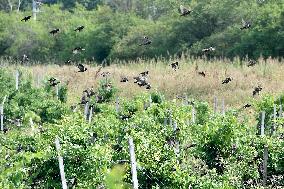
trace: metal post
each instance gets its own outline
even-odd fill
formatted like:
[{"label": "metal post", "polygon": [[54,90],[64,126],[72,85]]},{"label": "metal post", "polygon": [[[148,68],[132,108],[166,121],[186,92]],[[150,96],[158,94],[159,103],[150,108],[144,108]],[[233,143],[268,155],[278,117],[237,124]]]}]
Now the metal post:
[{"label": "metal post", "polygon": [[84,113],[85,120],[87,120],[87,118],[89,107],[89,102],[88,102],[85,104]]},{"label": "metal post", "polygon": [[217,113],[218,100],[217,97],[214,97],[214,113]]},{"label": "metal post", "polygon": [[91,123],[93,111],[93,107],[91,105],[89,116],[89,123]]},{"label": "metal post", "polygon": [[193,105],[192,108],[192,123],[194,124],[196,120],[195,117],[195,109]]},{"label": "metal post", "polygon": [[265,135],[264,130],[265,124],[264,126],[265,122],[264,124],[265,120],[265,114],[264,110],[261,114],[261,133],[260,131],[261,136],[264,136]]},{"label": "metal post", "polygon": [[263,185],[266,186],[267,180],[267,171],[268,157],[268,146],[264,146],[263,161]]},{"label": "metal post", "polygon": [[130,154],[131,166],[132,177],[133,187],[134,189],[138,189],[138,185],[137,172],[137,165],[135,156],[134,145],[133,140],[130,136],[129,141],[129,150]]},{"label": "metal post", "polygon": [[1,123],[1,131],[5,130],[4,129],[4,116],[3,105],[4,104],[0,105],[0,109]]},{"label": "metal post", "polygon": [[15,87],[17,91],[19,88],[19,72],[20,71],[16,70],[15,77],[15,82],[16,80]]},{"label": "metal post", "polygon": [[58,159],[59,163],[60,173],[62,184],[62,189],[67,189],[67,185],[65,175],[64,168],[63,159],[61,155],[60,154],[60,143],[58,137],[56,137],[55,142],[56,148],[58,155]]}]

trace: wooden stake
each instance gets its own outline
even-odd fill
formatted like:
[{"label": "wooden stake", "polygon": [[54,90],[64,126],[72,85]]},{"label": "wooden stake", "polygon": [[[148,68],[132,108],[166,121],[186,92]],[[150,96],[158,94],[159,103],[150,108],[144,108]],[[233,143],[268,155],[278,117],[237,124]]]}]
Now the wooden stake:
[{"label": "wooden stake", "polygon": [[138,189],[138,185],[137,172],[137,165],[135,155],[135,153],[133,140],[130,136],[129,141],[129,149],[130,155],[131,165],[132,179],[133,185],[133,189]]},{"label": "wooden stake", "polygon": [[195,109],[193,105],[192,108],[192,122],[194,125],[196,120],[195,113]]},{"label": "wooden stake", "polygon": [[63,159],[61,155],[60,154],[60,143],[58,137],[56,137],[55,142],[56,148],[58,155],[58,159],[59,163],[60,173],[62,184],[62,189],[67,189],[67,185],[65,175],[64,168]]},{"label": "wooden stake", "polygon": [[93,112],[93,107],[91,105],[89,116],[89,125],[91,123]]},{"label": "wooden stake", "polygon": [[85,120],[87,120],[87,117],[89,109],[89,102],[88,102],[85,104],[84,113]]},{"label": "wooden stake", "polygon": [[59,86],[57,84],[55,89],[56,91],[56,99],[59,99]]},{"label": "wooden stake", "polygon": [[267,180],[267,171],[268,157],[268,146],[264,146],[263,162],[263,185],[266,186]]},{"label": "wooden stake", "polygon": [[19,88],[19,72],[20,71],[16,70],[15,75],[15,82],[16,80],[15,87],[17,91]]},{"label": "wooden stake", "polygon": [[265,122],[265,114],[264,110],[261,114],[261,133],[260,131],[261,136],[264,136],[265,135],[264,131],[265,125],[264,126]]},{"label": "wooden stake", "polygon": [[1,131],[5,130],[4,129],[4,109],[3,105],[4,104],[0,105],[0,109],[1,123]]}]

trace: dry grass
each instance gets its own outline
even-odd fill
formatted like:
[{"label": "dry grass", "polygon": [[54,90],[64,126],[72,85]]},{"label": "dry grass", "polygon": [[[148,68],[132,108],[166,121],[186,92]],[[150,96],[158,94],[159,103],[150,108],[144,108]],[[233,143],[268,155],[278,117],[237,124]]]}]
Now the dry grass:
[{"label": "dry grass", "polygon": [[[156,90],[165,94],[167,98],[173,98],[177,95],[181,95],[186,94],[190,97],[197,99],[213,102],[214,95],[220,99],[224,98],[226,105],[231,106],[240,106],[250,101],[254,87],[260,85],[264,88],[260,96],[268,93],[273,94],[280,94],[284,89],[284,64],[272,59],[266,61],[260,60],[258,64],[253,67],[241,66],[238,61],[232,62],[225,60],[208,61],[201,59],[183,59],[178,60],[180,63],[180,69],[176,71],[172,70],[168,64],[176,60],[164,61],[144,61],[134,62],[130,64],[114,64],[108,67],[103,68],[100,72],[109,71],[111,74],[111,79],[115,85],[119,90],[118,96],[128,98],[141,93],[146,92],[145,88],[141,88],[133,83],[132,77],[148,69],[150,73],[149,80],[152,86],[150,92]],[[78,101],[84,89],[92,86],[97,87],[101,77],[100,73],[98,78],[95,77],[99,67],[88,66],[88,71],[80,74],[75,66],[64,66],[60,67],[56,65],[37,65],[39,66],[23,67],[21,69],[28,69],[36,80],[39,75],[42,79],[52,75],[64,82],[69,82],[69,102],[73,102]],[[233,81],[225,85],[221,85],[221,81],[227,77],[232,77]],[[127,83],[120,83],[119,81],[121,76],[127,76],[131,80]],[[198,65],[198,70],[207,73],[205,78],[196,73],[196,65]]]}]

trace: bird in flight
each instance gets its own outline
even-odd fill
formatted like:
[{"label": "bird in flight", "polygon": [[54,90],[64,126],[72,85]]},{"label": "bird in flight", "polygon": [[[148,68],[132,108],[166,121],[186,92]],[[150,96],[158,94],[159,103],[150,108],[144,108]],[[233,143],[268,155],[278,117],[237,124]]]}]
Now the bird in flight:
[{"label": "bird in flight", "polygon": [[153,42],[148,38],[150,37],[144,36],[142,40],[142,43],[139,44],[139,46],[143,46],[144,44],[144,46],[149,45]]},{"label": "bird in flight", "polygon": [[31,16],[26,16],[22,19],[21,20],[21,21],[25,21],[25,22],[29,20],[30,20]]},{"label": "bird in flight", "polygon": [[222,81],[222,84],[226,84],[230,82],[231,80],[232,82],[232,78],[228,77],[226,79]]},{"label": "bird in flight", "polygon": [[177,62],[173,62],[175,63],[171,63],[170,65],[172,68],[172,70],[173,68],[175,72],[178,68],[179,70],[179,63]]},{"label": "bird in flight", "polygon": [[188,15],[193,11],[191,10],[190,9],[185,7],[182,5],[181,4],[179,9],[180,13],[180,16],[186,16]]},{"label": "bird in flight", "polygon": [[242,20],[242,27],[240,28],[241,30],[248,29],[251,27],[251,22],[247,21],[246,22],[243,18]]},{"label": "bird in flight", "polygon": [[50,84],[50,86],[54,87],[60,83],[61,82],[56,79],[57,78],[52,77],[48,80]]},{"label": "bird in flight", "polygon": [[75,47],[72,51],[73,54],[77,54],[83,51],[85,51],[85,49],[81,47]]},{"label": "bird in flight", "polygon": [[80,26],[78,27],[73,31],[77,32],[76,31],[80,32],[86,27],[84,26]]},{"label": "bird in flight", "polygon": [[257,61],[253,60],[249,60],[248,65],[246,66],[251,67],[257,64]]},{"label": "bird in flight", "polygon": [[57,28],[58,29],[51,30],[49,33],[54,36],[56,34],[61,30]]},{"label": "bird in flight", "polygon": [[79,72],[83,72],[87,71],[87,69],[83,64],[78,64],[77,66],[79,69],[78,73]]},{"label": "bird in flight", "polygon": [[199,72],[198,73],[198,74],[204,77],[206,76],[205,72],[203,71]]},{"label": "bird in flight", "polygon": [[251,104],[246,104],[242,107],[244,108],[248,108],[252,106]]},{"label": "bird in flight", "polygon": [[211,52],[215,51],[215,48],[213,47],[208,47],[210,48],[206,48],[202,49],[202,52],[205,53]]}]

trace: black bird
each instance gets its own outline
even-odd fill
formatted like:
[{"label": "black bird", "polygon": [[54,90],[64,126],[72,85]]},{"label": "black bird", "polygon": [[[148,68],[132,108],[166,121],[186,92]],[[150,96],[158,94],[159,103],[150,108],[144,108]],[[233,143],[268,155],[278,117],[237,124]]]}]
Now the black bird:
[{"label": "black bird", "polygon": [[246,104],[242,107],[244,108],[248,108],[252,106],[251,104]]},{"label": "black bird", "polygon": [[56,79],[57,78],[52,77],[48,80],[50,84],[50,86],[54,87],[60,83],[61,82]]},{"label": "black bird", "polygon": [[227,78],[221,82],[223,83],[221,84],[226,84],[230,82],[231,80],[232,82],[232,78],[229,77]]},{"label": "black bird", "polygon": [[172,68],[172,70],[173,68],[175,72],[178,68],[179,70],[179,63],[177,62],[173,62],[175,63],[171,63],[170,65]]},{"label": "black bird", "polygon": [[121,82],[128,82],[129,81],[127,77],[121,77],[120,83]]},{"label": "black bird", "polygon": [[153,42],[148,38],[150,37],[144,36],[141,44],[138,45],[140,46],[145,45],[143,46],[149,45]]},{"label": "black bird", "polygon": [[249,67],[253,66],[258,62],[254,60],[249,60],[247,67],[248,66]]},{"label": "black bird", "polygon": [[248,21],[244,21],[246,20],[242,19],[242,27],[240,28],[241,30],[248,29],[251,27],[251,23]]},{"label": "black bird", "polygon": [[253,92],[253,96],[258,95],[259,95],[259,92],[262,91],[262,87],[260,86],[256,86],[258,87],[255,87]]},{"label": "black bird", "polygon": [[87,69],[83,64],[78,64],[77,66],[79,69],[78,73],[79,72],[83,72],[87,71]]},{"label": "black bird", "polygon": [[56,34],[61,30],[57,28],[58,29],[55,29],[49,32],[50,34],[54,36]]},{"label": "black bird", "polygon": [[77,27],[74,31],[76,31],[80,32],[86,27],[82,26]]},{"label": "black bird", "polygon": [[193,11],[188,8],[186,8],[182,5],[181,4],[179,10],[181,14],[179,15],[182,16],[186,16],[188,15]]},{"label": "black bird", "polygon": [[205,53],[211,52],[215,51],[215,48],[213,47],[208,47],[210,48],[206,48],[202,49],[202,52]]},{"label": "black bird", "polygon": [[75,47],[72,51],[73,54],[77,54],[81,52],[81,51],[85,51],[85,49],[81,47]]},{"label": "black bird", "polygon": [[146,88],[146,89],[150,90],[148,89],[151,89],[151,87],[150,83],[147,83]]},{"label": "black bird", "polygon": [[22,19],[21,20],[21,21],[25,21],[25,22],[29,20],[30,20],[31,16],[26,16]]},{"label": "black bird", "polygon": [[203,70],[202,72],[198,72],[198,74],[204,77],[206,76],[205,72]]},{"label": "black bird", "polygon": [[25,54],[22,56],[21,63],[24,63],[29,61],[29,60],[28,56]]},{"label": "black bird", "polygon": [[143,77],[147,77],[149,73],[148,69],[147,71],[142,72],[138,75],[141,75]]}]

